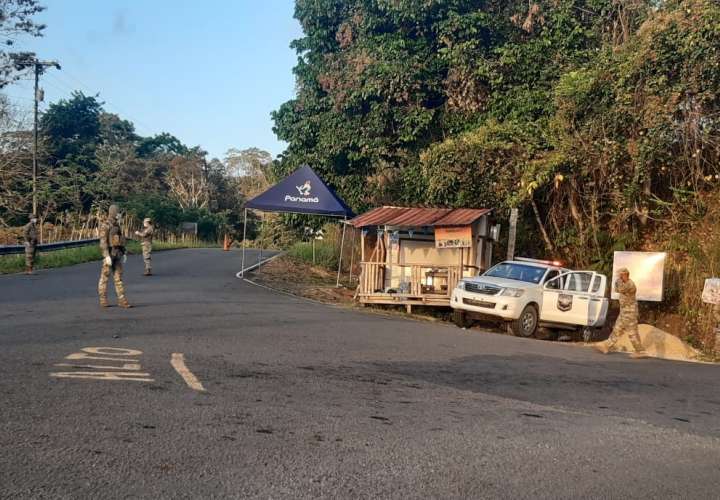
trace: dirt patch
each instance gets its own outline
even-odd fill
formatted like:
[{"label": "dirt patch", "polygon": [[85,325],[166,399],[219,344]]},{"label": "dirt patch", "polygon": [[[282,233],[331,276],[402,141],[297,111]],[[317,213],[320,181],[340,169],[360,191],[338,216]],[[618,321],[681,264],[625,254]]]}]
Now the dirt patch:
[{"label": "dirt patch", "polygon": [[[656,358],[681,361],[704,361],[702,354],[687,343],[675,336],[665,331],[647,324],[641,324],[639,327],[639,333],[643,345],[648,355]],[[628,336],[623,336],[616,345],[615,350],[622,352],[633,352],[633,348]]]},{"label": "dirt patch", "polygon": [[[353,299],[354,293],[354,285],[351,289],[349,283],[341,281],[341,288],[336,287],[337,274],[322,268],[310,265],[304,262],[293,259],[287,256],[281,256],[269,262],[250,273],[250,279],[260,284],[295,295],[327,303],[342,304],[350,306],[355,304]],[[344,275],[345,281],[348,275]]]}]

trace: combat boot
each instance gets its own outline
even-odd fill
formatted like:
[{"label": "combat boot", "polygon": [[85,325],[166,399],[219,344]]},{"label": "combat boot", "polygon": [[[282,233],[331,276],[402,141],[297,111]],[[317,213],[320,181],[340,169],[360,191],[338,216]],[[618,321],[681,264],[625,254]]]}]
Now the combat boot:
[{"label": "combat boot", "polygon": [[608,346],[603,342],[599,342],[601,343],[598,343],[593,346],[595,350],[596,350],[603,354],[609,354],[610,351]]},{"label": "combat boot", "polygon": [[124,297],[118,299],[118,305],[119,307],[127,309],[132,308],[132,305],[127,301],[128,300]]}]

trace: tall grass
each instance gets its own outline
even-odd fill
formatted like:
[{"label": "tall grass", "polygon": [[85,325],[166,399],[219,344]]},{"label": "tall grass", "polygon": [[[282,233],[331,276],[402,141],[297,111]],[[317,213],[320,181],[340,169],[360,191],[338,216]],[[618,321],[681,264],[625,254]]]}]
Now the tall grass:
[{"label": "tall grass", "polygon": [[[338,248],[335,244],[327,242],[323,240],[319,240],[315,242],[315,265],[331,270],[337,268],[338,262]],[[299,260],[309,264],[313,264],[313,255],[312,242],[297,242],[289,249],[287,253],[291,258]]]},{"label": "tall grass", "polygon": [[[349,271],[351,261],[353,264],[354,272],[358,275],[360,255],[357,235],[351,226],[347,227],[344,246],[342,244],[342,228],[339,224],[330,223],[325,225],[323,239],[315,241],[315,265],[330,270],[337,271],[338,262],[341,246],[343,246],[342,266],[343,272]],[[312,241],[294,243],[287,251],[288,256],[309,264],[313,263]]]},{"label": "tall grass", "polygon": [[[102,256],[97,244],[49,252],[39,253],[35,263],[35,269],[41,269],[63,267],[81,263],[101,260]],[[25,256],[21,255],[0,256],[0,274],[17,273],[25,270]],[[160,242],[153,242],[153,251],[159,251],[186,248],[209,247],[215,247],[218,245],[199,242],[180,242],[176,243]],[[139,242],[129,241],[127,247],[130,254],[141,254],[141,246]]]}]

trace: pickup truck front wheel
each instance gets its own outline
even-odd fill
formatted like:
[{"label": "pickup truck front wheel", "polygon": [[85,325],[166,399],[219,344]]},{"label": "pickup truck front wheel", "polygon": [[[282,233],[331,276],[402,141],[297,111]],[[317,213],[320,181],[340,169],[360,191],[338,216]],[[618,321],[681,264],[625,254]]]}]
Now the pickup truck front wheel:
[{"label": "pickup truck front wheel", "polygon": [[522,337],[532,337],[536,332],[538,325],[538,309],[533,305],[527,305],[520,314],[519,318],[510,322],[509,326],[511,331],[515,336]]},{"label": "pickup truck front wheel", "polygon": [[454,309],[452,313],[452,320],[458,327],[463,328],[468,328],[471,322],[468,318],[466,313],[461,310]]}]

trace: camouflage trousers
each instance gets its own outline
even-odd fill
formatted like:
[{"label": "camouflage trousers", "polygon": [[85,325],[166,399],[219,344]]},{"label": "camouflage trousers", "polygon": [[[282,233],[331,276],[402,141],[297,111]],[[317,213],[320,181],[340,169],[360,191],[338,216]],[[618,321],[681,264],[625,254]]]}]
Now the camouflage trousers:
[{"label": "camouflage trousers", "polygon": [[32,270],[34,266],[34,264],[37,254],[37,248],[35,245],[25,244],[25,263],[27,269]]},{"label": "camouflage trousers", "polygon": [[98,285],[98,291],[101,302],[103,301],[107,302],[107,286],[110,275],[112,272],[114,281],[116,294],[119,301],[125,300],[125,292],[122,280],[123,266],[122,262],[120,258],[114,258],[112,265],[103,264]]},{"label": "camouflage trousers", "polygon": [[635,309],[629,309],[627,310],[621,310],[620,314],[617,319],[612,332],[607,342],[607,346],[609,350],[613,348],[619,339],[621,337],[627,333],[635,351],[640,352],[644,350],[638,331],[637,310]]},{"label": "camouflage trousers", "polygon": [[144,263],[145,273],[151,273],[152,269],[151,263],[151,259],[152,245],[148,243],[142,243],[142,251],[143,259]]}]

